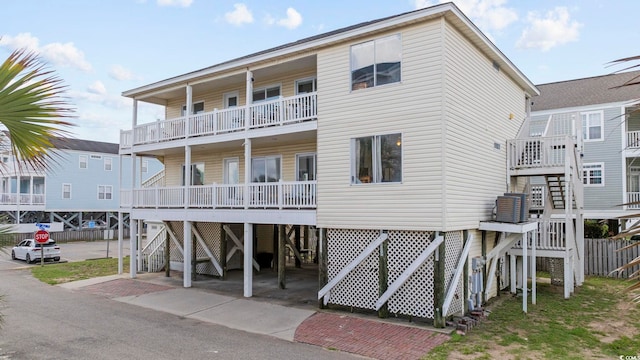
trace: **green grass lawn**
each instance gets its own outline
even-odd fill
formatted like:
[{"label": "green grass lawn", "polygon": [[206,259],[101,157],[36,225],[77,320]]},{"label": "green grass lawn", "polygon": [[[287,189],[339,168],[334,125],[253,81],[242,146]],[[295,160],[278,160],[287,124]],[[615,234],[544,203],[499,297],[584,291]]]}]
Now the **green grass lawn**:
[{"label": "green grass lawn", "polygon": [[[46,266],[33,266],[32,273],[34,277],[46,283],[53,285],[74,281],[110,275],[114,275],[118,273],[118,258],[103,258],[105,259],[85,260],[87,261],[51,264]],[[123,258],[123,271],[127,272],[129,268],[129,257]]]},{"label": "green grass lawn", "polygon": [[623,289],[630,284],[621,280],[588,276],[585,282],[568,300],[563,298],[562,287],[541,283],[537,287],[537,305],[529,305],[527,314],[522,313],[522,299],[511,295],[503,295],[490,301],[488,308],[491,312],[488,318],[465,336],[454,335],[450,341],[440,346],[423,359],[583,359],[602,358],[607,359],[618,358],[622,355],[640,356],[640,307],[636,304],[631,303],[629,294],[623,293]]}]

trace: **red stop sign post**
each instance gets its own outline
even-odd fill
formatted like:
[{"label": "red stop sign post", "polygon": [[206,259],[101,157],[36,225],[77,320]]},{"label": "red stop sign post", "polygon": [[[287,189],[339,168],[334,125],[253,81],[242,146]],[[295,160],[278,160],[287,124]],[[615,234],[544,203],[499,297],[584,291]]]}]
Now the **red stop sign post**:
[{"label": "red stop sign post", "polygon": [[49,239],[49,233],[45,230],[39,230],[34,234],[34,239],[37,243],[41,244],[41,266],[44,266],[44,243],[46,243]]}]

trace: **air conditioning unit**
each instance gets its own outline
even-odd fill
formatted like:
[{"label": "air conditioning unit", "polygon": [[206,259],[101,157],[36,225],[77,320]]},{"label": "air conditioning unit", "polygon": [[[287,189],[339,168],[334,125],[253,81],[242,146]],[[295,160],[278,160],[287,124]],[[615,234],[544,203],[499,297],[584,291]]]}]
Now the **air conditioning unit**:
[{"label": "air conditioning unit", "polygon": [[498,196],[496,203],[496,222],[516,223],[520,222],[521,214],[521,197],[517,196]]},{"label": "air conditioning unit", "polygon": [[529,216],[529,202],[528,195],[524,193],[504,193],[504,196],[515,196],[520,198],[520,215],[518,223],[519,222],[524,222],[528,220]]}]

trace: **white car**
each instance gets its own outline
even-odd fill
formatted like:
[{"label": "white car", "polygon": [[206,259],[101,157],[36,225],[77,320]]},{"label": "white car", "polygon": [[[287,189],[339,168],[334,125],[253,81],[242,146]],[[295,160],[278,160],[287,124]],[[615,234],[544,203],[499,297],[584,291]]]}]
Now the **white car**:
[{"label": "white car", "polygon": [[59,261],[61,253],[60,248],[53,239],[49,239],[46,243],[42,244],[38,243],[33,239],[25,239],[12,248],[11,256],[13,260],[17,259],[24,260],[28,263],[34,262],[41,259],[43,251],[45,260],[49,259],[55,261]]}]

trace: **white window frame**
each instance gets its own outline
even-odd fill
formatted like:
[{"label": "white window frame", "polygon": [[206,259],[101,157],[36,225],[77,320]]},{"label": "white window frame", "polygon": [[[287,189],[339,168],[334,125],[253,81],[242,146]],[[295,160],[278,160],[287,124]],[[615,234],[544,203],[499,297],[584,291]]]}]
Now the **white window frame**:
[{"label": "white window frame", "polygon": [[232,108],[235,106],[229,106],[228,104],[228,100],[235,97],[237,99],[236,101],[236,105],[235,107],[239,106],[240,101],[239,103],[240,98],[239,95],[239,91],[231,91],[233,92],[228,92],[223,94],[223,104],[225,109],[228,108]]},{"label": "white window frame", "polygon": [[[585,187],[605,187],[605,169],[603,161],[598,163],[583,163],[583,183]],[[594,176],[590,176],[589,171],[591,170],[600,170],[600,174],[599,178],[601,179],[601,183],[592,183],[593,179],[598,178]]]},{"label": "white window frame", "polygon": [[[194,101],[192,104],[192,110],[190,115],[192,115],[202,113],[204,112],[205,104],[204,106],[204,101]],[[186,104],[183,104],[181,108],[181,116],[186,116]],[[201,104],[202,104],[202,110],[198,111],[195,111],[195,106]]]},{"label": "white window frame", "polygon": [[299,84],[311,82],[312,84],[312,88],[313,88],[311,92],[316,92],[317,90],[317,78],[315,77],[305,77],[307,78],[302,78],[295,81],[295,91],[296,95],[302,94],[299,91]]},{"label": "white window frame", "polygon": [[[389,132],[389,133],[374,135],[356,137],[351,139],[351,146],[350,150],[351,154],[351,185],[380,184],[402,184],[404,173],[403,167],[404,151],[404,137],[402,132]],[[398,135],[397,142],[400,149],[400,179],[397,181],[382,181],[384,177],[381,173],[383,169],[379,169],[379,163],[381,162],[379,145],[380,143],[380,138],[384,136],[390,136],[393,135]],[[371,179],[367,182],[363,181],[358,173],[358,165],[356,162],[357,157],[356,150],[356,140],[366,138],[372,138],[372,160]]]},{"label": "white window frame", "polygon": [[104,170],[107,171],[112,171],[113,167],[113,158],[111,157],[104,157]]},{"label": "white window frame", "polygon": [[[204,185],[205,173],[205,163],[203,162],[193,162],[190,167],[191,174],[190,179],[190,185],[188,186],[193,186]],[[196,168],[201,167],[202,171],[202,184],[194,184],[194,169],[198,169]],[[183,162],[181,169],[181,186],[185,186],[186,185],[185,178],[186,173],[185,172],[185,165]]]},{"label": "white window frame", "polygon": [[[62,199],[71,199],[72,197],[72,184],[70,183],[62,183]],[[65,191],[65,188],[68,188],[68,192]],[[68,193],[68,197],[64,195]]]},{"label": "white window frame", "polygon": [[[598,111],[589,111],[580,113],[581,119],[581,130],[584,142],[603,141],[604,139],[604,111],[600,110]],[[593,127],[588,123],[589,119],[589,115],[593,115],[594,114],[598,114],[600,119],[599,119],[600,137],[598,138],[589,138],[589,128]],[[586,134],[584,130],[585,126],[585,121],[587,122],[586,127]]]},{"label": "white window frame", "polygon": [[149,161],[147,160],[143,160],[141,163],[141,172],[143,173],[147,173],[148,171],[149,165]]},{"label": "white window frame", "polygon": [[86,155],[79,155],[79,168],[82,169],[88,169],[88,156]]},{"label": "white window frame", "polygon": [[[254,183],[253,180],[253,174],[254,166],[253,164],[254,160],[264,159],[265,163],[265,181],[264,183],[268,183],[267,179],[266,162],[269,159],[278,159],[279,161],[279,172],[277,181],[280,181],[282,179],[283,165],[282,156],[280,155],[269,155],[267,156],[260,156],[252,157],[251,160],[251,177],[250,182]],[[256,182],[258,183],[262,183],[264,182]]]},{"label": "white window frame", "polygon": [[[239,184],[240,182],[240,162],[238,157],[232,157],[230,158],[224,158],[223,161],[223,180],[224,184]],[[237,163],[238,171],[238,177],[237,182],[231,182],[230,175],[228,169],[228,164],[233,162]]]},{"label": "white window frame", "polygon": [[113,198],[113,186],[111,185],[98,185],[97,188],[98,190],[97,195],[97,199],[100,200],[112,200]]},{"label": "white window frame", "polygon": [[[268,101],[276,99],[282,96],[282,85],[280,84],[275,84],[271,85],[254,88],[252,91],[252,103],[258,102]],[[280,94],[276,97],[268,98],[267,95],[267,91],[274,88],[278,88],[278,93]],[[256,101],[254,99],[254,94],[260,91],[264,91],[265,95],[265,99],[260,100]]]},{"label": "white window frame", "polygon": [[[350,66],[350,91],[356,91],[362,89],[368,88],[367,82],[362,82],[354,83],[354,71],[357,70],[364,69],[365,67],[354,69],[354,50],[356,47],[360,47],[367,44],[372,44],[373,48],[373,57],[371,66],[373,66],[373,83],[371,87],[374,88],[381,86],[393,84],[397,84],[402,82],[403,54],[403,50],[402,37],[400,33],[384,36],[378,38],[352,45],[350,48],[349,56]],[[378,84],[378,74],[383,73],[378,71],[377,66],[380,59],[376,59],[377,54],[376,47],[378,42],[384,40],[394,38],[398,38],[400,48],[399,61],[400,67],[399,71],[400,73],[397,81],[386,82],[382,84]]]},{"label": "white window frame", "polygon": [[306,179],[299,179],[300,172],[299,165],[299,161],[301,157],[312,157],[313,159],[313,173],[314,177],[313,181],[317,179],[317,153],[313,152],[308,152],[310,153],[300,153],[296,154],[295,171],[296,177],[296,181],[309,181],[309,179],[305,180]]}]

